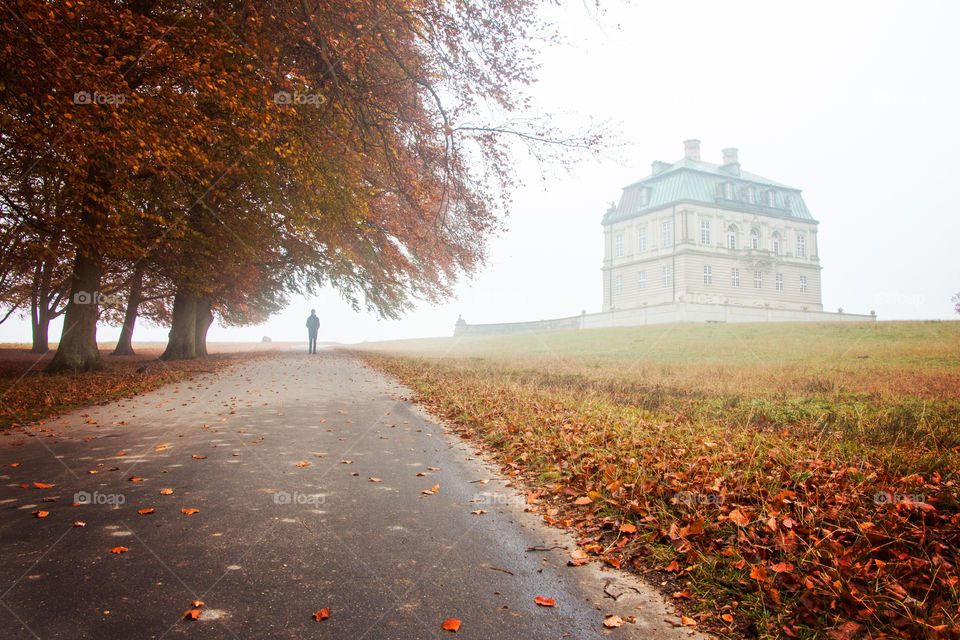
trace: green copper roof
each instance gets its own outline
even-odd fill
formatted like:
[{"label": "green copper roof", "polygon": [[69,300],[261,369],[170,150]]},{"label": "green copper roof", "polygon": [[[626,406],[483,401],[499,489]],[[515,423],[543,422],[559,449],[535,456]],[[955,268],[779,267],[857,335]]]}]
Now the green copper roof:
[{"label": "green copper roof", "polygon": [[603,218],[603,225],[618,222],[680,202],[693,202],[776,217],[814,221],[803,200],[800,190],[751,173],[739,171],[738,165],[723,166],[712,163],[684,158],[673,164],[658,163],[660,171],[625,187],[619,205],[609,210]]}]

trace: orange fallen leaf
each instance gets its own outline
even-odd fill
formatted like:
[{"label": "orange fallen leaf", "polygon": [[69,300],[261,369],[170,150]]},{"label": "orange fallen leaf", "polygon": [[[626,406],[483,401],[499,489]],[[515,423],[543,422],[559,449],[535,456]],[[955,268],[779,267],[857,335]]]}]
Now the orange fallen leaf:
[{"label": "orange fallen leaf", "polygon": [[191,515],[195,514],[199,512],[199,509],[193,508],[185,508],[181,509],[182,514]]},{"label": "orange fallen leaf", "polygon": [[198,608],[204,606],[204,602],[199,600],[193,600],[191,604],[194,608]]},{"label": "orange fallen leaf", "polygon": [[13,467],[17,467],[20,466],[21,463],[17,462],[13,462],[15,463],[11,463],[7,466]]},{"label": "orange fallen leaf", "polygon": [[160,494],[163,495],[170,495],[174,493],[173,489],[167,488],[165,488],[160,490]]},{"label": "orange fallen leaf", "polygon": [[457,632],[461,625],[461,620],[454,618],[450,618],[445,620],[442,624],[442,628],[449,631],[453,632]]},{"label": "orange fallen leaf", "polygon": [[624,523],[626,524],[621,525],[619,529],[621,533],[627,533],[631,534],[633,533],[637,533],[637,529],[635,525],[628,523]]},{"label": "orange fallen leaf", "polygon": [[695,626],[697,625],[697,621],[695,619],[685,616],[681,616],[681,621],[683,625],[688,626]]},{"label": "orange fallen leaf", "polygon": [[721,619],[725,621],[725,622],[732,623],[734,619],[732,615],[728,613],[721,615]]},{"label": "orange fallen leaf", "polygon": [[73,524],[76,527],[82,527],[86,526],[86,523],[82,521],[74,521]]},{"label": "orange fallen leaf", "polygon": [[34,517],[41,518],[47,517],[50,513],[48,511],[38,510],[37,511],[33,511],[32,514]]},{"label": "orange fallen leaf", "polygon": [[382,480],[378,478],[374,477],[370,477],[369,480],[371,482],[377,483],[382,482]]},{"label": "orange fallen leaf", "polygon": [[485,514],[488,512],[485,510],[480,509],[480,510],[471,511],[470,513],[474,515],[480,515]]},{"label": "orange fallen leaf", "polygon": [[608,628],[618,628],[622,626],[624,622],[622,618],[616,615],[611,615],[606,618],[604,622],[604,626]]},{"label": "orange fallen leaf", "polygon": [[132,477],[128,478],[128,481],[135,482],[139,482],[143,481],[143,478],[134,476],[130,476]]},{"label": "orange fallen leaf", "polygon": [[296,466],[299,467],[303,467],[310,466],[311,463],[307,461],[303,461],[296,463]]},{"label": "orange fallen leaf", "polygon": [[35,482],[33,483],[36,488],[46,489],[51,488],[55,485],[39,482]]},{"label": "orange fallen leaf", "polygon": [[88,470],[87,473],[90,474],[96,474],[100,472],[97,470]]},{"label": "orange fallen leaf", "polygon": [[581,506],[593,503],[593,501],[589,496],[583,496],[573,501],[573,505]]},{"label": "orange fallen leaf", "polygon": [[317,621],[321,621],[329,618],[330,614],[330,608],[324,608],[319,610],[318,610],[313,614],[313,618]]},{"label": "orange fallen leaf", "polygon": [[738,509],[734,509],[729,515],[728,518],[732,521],[739,526],[743,527],[750,523],[750,518]]},{"label": "orange fallen leaf", "polygon": [[794,570],[794,565],[790,563],[781,562],[781,563],[774,564],[771,568],[773,571],[778,573],[785,572],[790,572]]},{"label": "orange fallen leaf", "polygon": [[113,554],[118,554],[124,553],[130,550],[127,547],[119,546],[111,549],[110,550]]},{"label": "orange fallen leaf", "polygon": [[189,610],[184,613],[184,619],[196,620],[201,616],[202,610],[198,608],[193,609]]},{"label": "orange fallen leaf", "polygon": [[432,471],[439,471],[440,469],[441,468],[433,467],[427,467],[427,470]]},{"label": "orange fallen leaf", "polygon": [[201,456],[193,453],[192,458],[199,459],[206,459],[207,456]]},{"label": "orange fallen leaf", "polygon": [[154,513],[155,509],[153,508],[146,508],[138,510],[138,513],[142,515]]},{"label": "orange fallen leaf", "polygon": [[666,566],[664,570],[668,572],[672,572],[679,571],[679,566],[676,560],[674,560]]},{"label": "orange fallen leaf", "polygon": [[552,598],[548,598],[539,596],[535,597],[534,601],[537,605],[547,607],[551,607],[555,606],[555,600]]},{"label": "orange fallen leaf", "polygon": [[767,577],[766,569],[762,566],[751,566],[750,574],[750,578],[763,582],[766,581]]}]

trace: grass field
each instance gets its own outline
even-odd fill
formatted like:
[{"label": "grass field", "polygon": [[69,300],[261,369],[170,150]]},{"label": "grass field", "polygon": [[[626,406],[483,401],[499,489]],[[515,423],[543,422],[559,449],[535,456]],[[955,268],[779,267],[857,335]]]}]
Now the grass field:
[{"label": "grass field", "polygon": [[651,574],[688,610],[688,622],[727,636],[863,637],[960,637],[958,472],[960,468],[960,322],[893,322],[862,324],[681,325],[365,344],[357,351],[370,362],[408,382],[433,409],[458,425],[465,435],[485,444],[509,472],[529,483],[531,507],[556,524],[577,529],[586,556]]}]

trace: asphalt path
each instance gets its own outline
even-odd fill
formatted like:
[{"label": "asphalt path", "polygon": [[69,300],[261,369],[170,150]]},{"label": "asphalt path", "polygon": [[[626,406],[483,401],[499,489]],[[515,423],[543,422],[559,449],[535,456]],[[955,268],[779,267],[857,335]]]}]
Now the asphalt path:
[{"label": "asphalt path", "polygon": [[[0,434],[0,638],[352,638],[689,638],[691,633],[653,590],[624,573],[595,565],[567,566],[574,539],[525,511],[525,498],[474,449],[405,398],[410,391],[346,353],[323,349],[320,354],[293,353],[264,356],[136,397],[72,412],[42,424]],[[633,619],[610,630],[602,624],[609,613]],[[441,627],[451,617],[462,623],[455,634]],[[555,607],[538,606],[536,597],[553,599]],[[197,620],[183,618],[190,609],[199,609]]]}]

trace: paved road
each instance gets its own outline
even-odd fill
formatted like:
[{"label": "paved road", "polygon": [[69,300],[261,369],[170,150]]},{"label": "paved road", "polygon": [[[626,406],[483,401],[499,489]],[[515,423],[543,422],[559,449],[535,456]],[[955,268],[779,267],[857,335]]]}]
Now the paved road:
[{"label": "paved road", "polygon": [[[615,580],[614,593],[636,585],[627,575],[593,566],[567,567],[565,549],[528,553],[528,547],[573,546],[570,538],[523,511],[522,498],[467,446],[403,398],[407,390],[348,355],[327,350],[318,355],[288,354],[266,357],[130,399],[70,413],[28,431],[0,434],[0,638],[446,638],[443,620],[460,618],[462,638],[686,638],[690,632],[673,626],[661,600],[645,588],[615,600],[603,596],[604,581]],[[603,629],[604,614],[637,615],[637,622],[614,630]],[[205,602],[198,621],[182,619],[194,599]],[[555,599],[556,607],[544,608],[534,603],[536,595]],[[330,618],[316,622],[312,613],[329,607]]]}]

